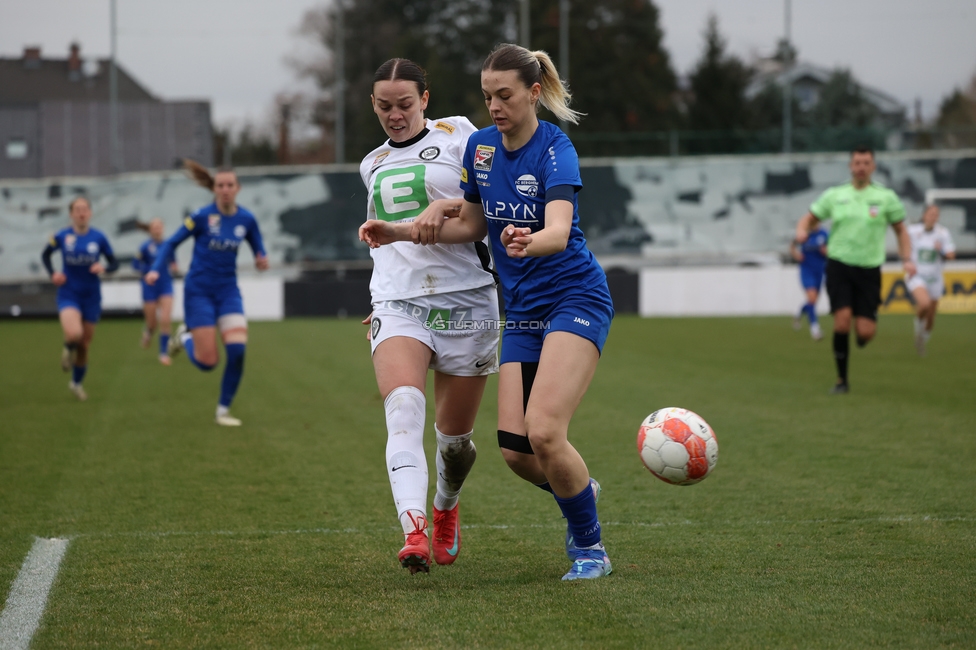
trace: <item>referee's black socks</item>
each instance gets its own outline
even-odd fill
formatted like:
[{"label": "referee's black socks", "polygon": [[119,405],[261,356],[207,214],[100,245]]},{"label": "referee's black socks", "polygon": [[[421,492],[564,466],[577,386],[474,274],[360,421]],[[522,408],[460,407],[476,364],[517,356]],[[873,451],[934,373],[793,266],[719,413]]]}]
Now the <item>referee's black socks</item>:
[{"label": "referee's black socks", "polygon": [[838,372],[838,376],[843,384],[847,384],[847,374],[849,351],[849,333],[834,332],[833,339],[833,351]]}]

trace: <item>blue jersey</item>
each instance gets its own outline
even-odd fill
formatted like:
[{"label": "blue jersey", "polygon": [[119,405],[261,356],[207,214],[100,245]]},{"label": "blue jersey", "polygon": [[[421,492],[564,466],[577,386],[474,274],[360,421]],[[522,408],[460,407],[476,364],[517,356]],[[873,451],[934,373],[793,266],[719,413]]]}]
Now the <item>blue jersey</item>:
[{"label": "blue jersey", "polygon": [[826,257],[824,253],[827,243],[829,234],[824,228],[820,228],[810,233],[806,241],[801,245],[800,249],[803,255],[803,260],[801,266],[811,271],[817,272],[821,272],[825,266],[826,262]]},{"label": "blue jersey", "polygon": [[[577,153],[568,137],[554,124],[542,121],[527,144],[514,151],[506,151],[502,144],[502,136],[494,125],[470,135],[463,160],[461,187],[468,201],[480,201],[486,220],[495,263],[502,285],[507,312],[531,313],[582,293],[599,293],[609,299],[605,274],[587,247],[579,222],[577,193],[582,187]],[[572,224],[566,249],[551,255],[539,257],[512,258],[507,255],[500,238],[505,226],[529,227],[535,233],[545,226],[546,195],[555,188],[560,188],[560,198],[572,196],[573,209]]]},{"label": "blue jersey", "polygon": [[173,236],[167,240],[157,253],[157,257],[152,266],[152,270],[162,273],[166,260],[170,259],[177,246],[192,235],[195,239],[193,258],[185,279],[186,286],[214,287],[236,283],[236,262],[238,249],[243,240],[247,241],[255,255],[265,255],[262,238],[255,217],[240,205],[233,216],[222,215],[214,202],[185,217],[183,224]]},{"label": "blue jersey", "polygon": [[48,266],[50,254],[55,250],[61,250],[63,257],[63,271],[67,279],[66,286],[80,288],[95,288],[100,286],[100,280],[98,275],[90,272],[90,267],[104,255],[109,264],[105,266],[107,272],[114,271],[117,266],[112,249],[106,237],[101,231],[91,228],[84,234],[79,234],[71,227],[67,227],[55,234],[51,239],[44,253],[46,266]]},{"label": "blue jersey", "polygon": [[[165,242],[156,242],[154,239],[150,238],[140,246],[138,253],[133,259],[133,267],[142,277],[152,269],[156,259]],[[175,249],[169,249],[169,254],[167,259],[163,261],[162,268],[158,271],[160,276],[160,280],[166,280],[170,279],[170,267],[175,261]]]}]

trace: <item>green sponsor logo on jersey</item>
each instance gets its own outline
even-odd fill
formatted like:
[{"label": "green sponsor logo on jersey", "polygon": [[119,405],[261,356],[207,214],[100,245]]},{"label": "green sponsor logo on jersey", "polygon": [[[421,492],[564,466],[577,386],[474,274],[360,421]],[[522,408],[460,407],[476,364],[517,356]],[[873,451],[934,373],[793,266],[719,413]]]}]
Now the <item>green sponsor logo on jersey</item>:
[{"label": "green sponsor logo on jersey", "polygon": [[422,164],[408,167],[387,170],[377,174],[374,183],[374,202],[377,218],[386,221],[395,221],[418,216],[429,204],[425,182],[426,167]]}]

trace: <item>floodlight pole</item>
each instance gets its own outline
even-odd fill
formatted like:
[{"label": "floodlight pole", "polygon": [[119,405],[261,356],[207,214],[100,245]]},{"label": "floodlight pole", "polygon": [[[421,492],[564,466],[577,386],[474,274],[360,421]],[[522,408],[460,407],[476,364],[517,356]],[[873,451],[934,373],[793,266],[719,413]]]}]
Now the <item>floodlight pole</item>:
[{"label": "floodlight pole", "polygon": [[119,158],[118,117],[118,86],[116,61],[117,39],[116,0],[110,0],[110,44],[109,91],[110,166],[113,173],[120,173],[121,169]]},{"label": "floodlight pole", "polygon": [[530,49],[530,0],[520,0],[520,32],[519,41],[521,46]]},{"label": "floodlight pole", "polygon": [[793,63],[791,54],[792,50],[791,43],[791,0],[786,0],[784,9],[785,45],[783,52],[783,142],[783,153],[791,153],[792,147],[792,86],[790,78],[790,74]]},{"label": "floodlight pole", "polygon": [[[560,62],[559,69],[564,80],[568,81],[569,77],[569,22],[570,0],[560,0],[559,9],[559,32]],[[568,133],[569,127],[569,122],[565,120],[560,120],[560,126],[564,133]]]},{"label": "floodlight pole", "polygon": [[344,68],[345,64],[345,44],[344,23],[345,3],[341,0],[336,5],[338,9],[336,19],[336,54],[335,59],[336,73],[335,92],[336,100],[335,147],[335,163],[345,163],[345,96],[346,84]]}]

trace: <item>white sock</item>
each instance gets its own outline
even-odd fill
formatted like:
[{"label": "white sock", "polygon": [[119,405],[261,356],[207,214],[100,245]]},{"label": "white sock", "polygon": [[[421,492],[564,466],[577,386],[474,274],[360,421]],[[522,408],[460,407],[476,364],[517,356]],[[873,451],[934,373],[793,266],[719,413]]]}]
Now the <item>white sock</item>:
[{"label": "white sock", "polygon": [[216,417],[219,417],[229,415],[229,407],[217,404],[216,413]]},{"label": "white sock", "polygon": [[932,330],[924,329],[922,331],[924,341],[926,342],[930,339],[932,332]]},{"label": "white sock", "polygon": [[434,498],[434,507],[440,510],[451,510],[456,506],[463,483],[475,461],[477,453],[475,446],[471,439],[473,431],[456,436],[448,436],[439,431],[435,422],[435,428],[437,443],[436,465],[437,471],[436,491]]},{"label": "white sock", "polygon": [[916,316],[913,320],[914,326],[914,331],[917,336],[923,329],[923,325],[921,319]]},{"label": "white sock", "polygon": [[421,516],[426,523],[426,503],[428,484],[428,473],[423,444],[426,410],[426,401],[423,392],[413,386],[402,386],[395,389],[389,394],[384,403],[388,433],[386,456],[389,479],[398,515],[405,534],[413,532]]}]

